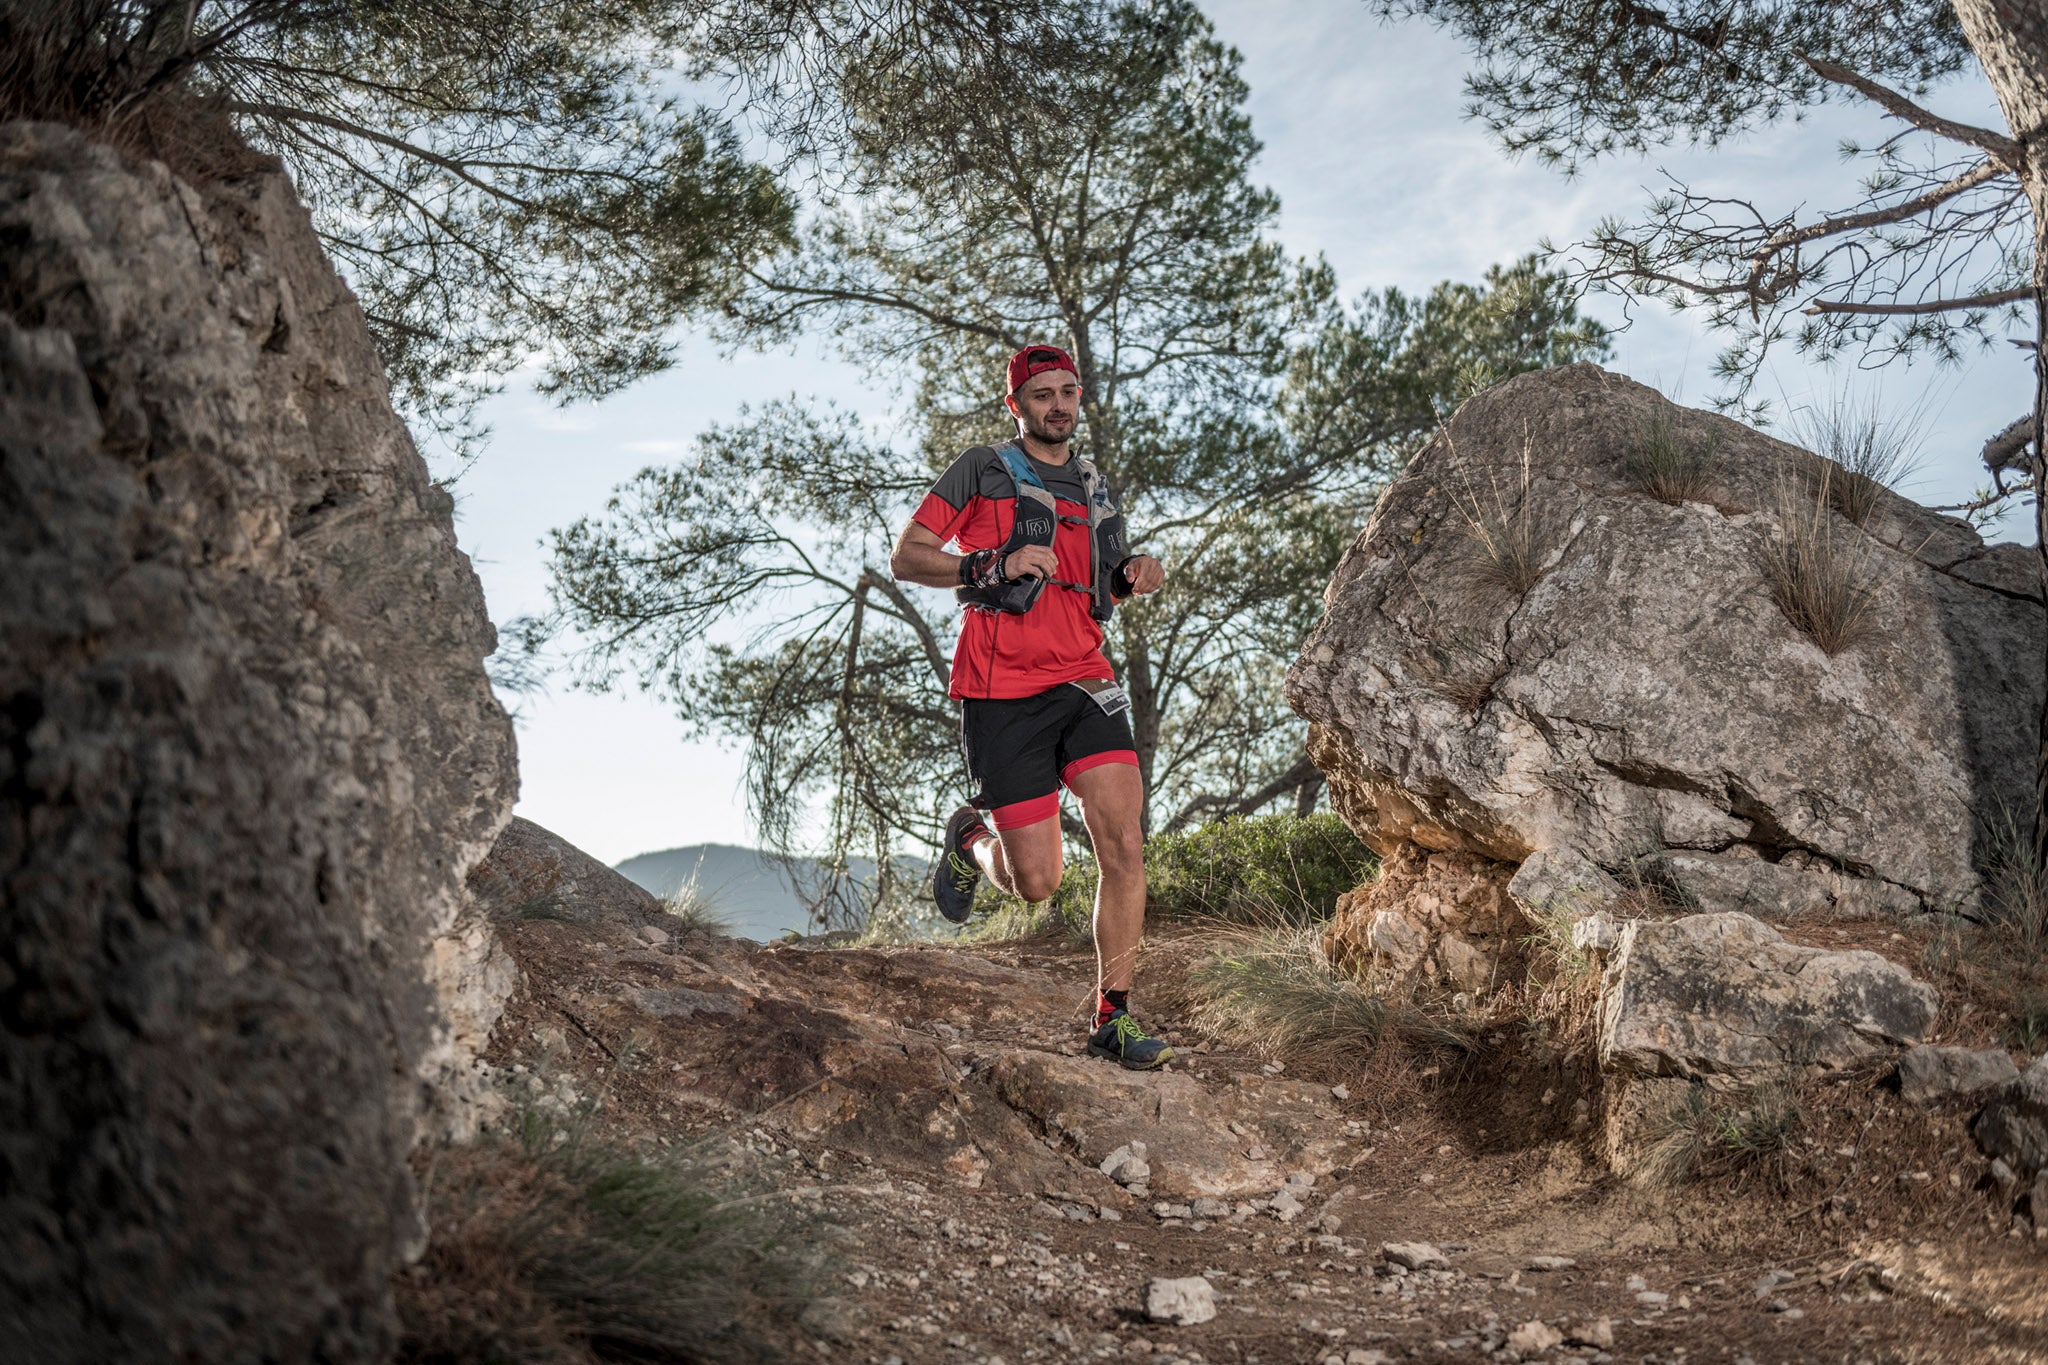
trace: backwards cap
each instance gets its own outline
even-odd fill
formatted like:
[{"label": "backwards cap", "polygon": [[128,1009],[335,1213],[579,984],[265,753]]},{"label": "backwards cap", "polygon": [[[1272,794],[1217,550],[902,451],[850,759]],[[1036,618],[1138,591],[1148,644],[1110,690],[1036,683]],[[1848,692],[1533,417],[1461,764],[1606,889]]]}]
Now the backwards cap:
[{"label": "backwards cap", "polygon": [[1008,362],[1008,392],[1013,394],[1035,375],[1049,370],[1062,369],[1079,376],[1075,363],[1065,350],[1052,346],[1027,346],[1013,355]]}]

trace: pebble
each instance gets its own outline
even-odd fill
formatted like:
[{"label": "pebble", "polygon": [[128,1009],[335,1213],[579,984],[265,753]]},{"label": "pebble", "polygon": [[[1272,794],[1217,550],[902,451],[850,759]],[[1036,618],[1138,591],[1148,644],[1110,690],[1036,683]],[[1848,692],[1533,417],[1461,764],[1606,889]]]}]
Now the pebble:
[{"label": "pebble", "polygon": [[1213,1197],[1199,1197],[1193,1200],[1191,1207],[1194,1216],[1201,1219],[1214,1220],[1225,1218],[1231,1213],[1231,1206],[1227,1201]]},{"label": "pebble", "polygon": [[654,925],[641,925],[637,932],[639,937],[651,946],[661,946],[670,942],[670,935],[664,930]]},{"label": "pebble", "polygon": [[1796,1278],[1790,1271],[1774,1268],[1764,1272],[1754,1283],[1752,1287],[1754,1297],[1760,1300],[1770,1297],[1773,1291],[1780,1285]]},{"label": "pebble", "polygon": [[1539,1355],[1563,1343],[1564,1333],[1536,1318],[1522,1324],[1510,1332],[1506,1340],[1506,1346],[1523,1358]]},{"label": "pebble", "polygon": [[1332,1097],[1338,1100],[1348,1100],[1350,1097],[1350,1093],[1347,1087],[1341,1084],[1332,1087],[1331,1091]]},{"label": "pebble", "polygon": [[1154,1278],[1147,1284],[1145,1296],[1145,1313],[1150,1320],[1188,1326],[1213,1320],[1216,1316],[1214,1292],[1209,1282],[1200,1275],[1180,1278]]},{"label": "pebble", "polygon": [[1381,1254],[1390,1265],[1397,1265],[1409,1270],[1446,1269],[1448,1264],[1441,1250],[1431,1244],[1418,1242],[1384,1243],[1381,1248]]},{"label": "pebble", "polygon": [[1133,1141],[1114,1150],[1099,1165],[1100,1172],[1125,1187],[1141,1186],[1150,1180],[1151,1168],[1147,1160],[1147,1148],[1143,1142]]},{"label": "pebble", "polygon": [[1654,1307],[1662,1306],[1668,1303],[1669,1297],[1666,1292],[1645,1290],[1636,1293],[1635,1297],[1637,1304]]},{"label": "pebble", "polygon": [[1612,1348],[1615,1338],[1611,1318],[1603,1317],[1598,1319],[1582,1321],[1573,1325],[1567,1332],[1567,1339],[1576,1344],[1590,1346],[1601,1349]]},{"label": "pebble", "polygon": [[1575,1269],[1578,1263],[1571,1257],[1552,1255],[1537,1255],[1526,1258],[1523,1269],[1541,1272],[1560,1272]]}]

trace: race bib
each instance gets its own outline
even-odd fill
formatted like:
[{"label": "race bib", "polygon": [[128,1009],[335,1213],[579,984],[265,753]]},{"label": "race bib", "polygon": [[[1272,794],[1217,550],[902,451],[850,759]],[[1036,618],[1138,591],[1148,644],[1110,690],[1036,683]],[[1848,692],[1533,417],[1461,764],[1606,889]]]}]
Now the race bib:
[{"label": "race bib", "polygon": [[1113,680],[1107,679],[1075,680],[1069,684],[1086,692],[1104,714],[1113,716],[1129,709],[1130,701],[1124,689]]}]

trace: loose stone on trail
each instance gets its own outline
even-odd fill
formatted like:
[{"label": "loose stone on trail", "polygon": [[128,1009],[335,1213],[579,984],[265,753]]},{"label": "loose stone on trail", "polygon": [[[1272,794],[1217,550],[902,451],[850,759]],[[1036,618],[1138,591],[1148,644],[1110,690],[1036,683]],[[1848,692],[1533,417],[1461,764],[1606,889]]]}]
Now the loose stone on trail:
[{"label": "loose stone on trail", "polygon": [[1177,1278],[1154,1278],[1147,1284],[1145,1299],[1145,1313],[1150,1320],[1188,1327],[1213,1320],[1217,1313],[1213,1289],[1208,1280],[1200,1276]]},{"label": "loose stone on trail", "polygon": [[1447,1268],[1448,1263],[1444,1255],[1435,1245],[1419,1242],[1384,1243],[1380,1250],[1387,1262],[1413,1271]]}]

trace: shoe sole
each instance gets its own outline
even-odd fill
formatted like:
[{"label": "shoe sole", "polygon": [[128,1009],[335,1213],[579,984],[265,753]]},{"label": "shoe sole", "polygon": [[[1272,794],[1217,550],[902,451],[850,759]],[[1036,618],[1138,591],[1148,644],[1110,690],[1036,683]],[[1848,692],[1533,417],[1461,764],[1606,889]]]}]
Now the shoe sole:
[{"label": "shoe sole", "polygon": [[1154,1059],[1148,1062],[1134,1062],[1124,1057],[1112,1049],[1093,1044],[1089,1044],[1087,1051],[1091,1055],[1115,1061],[1125,1069],[1136,1070],[1146,1070],[1157,1069],[1176,1058],[1176,1054],[1171,1047],[1164,1048]]}]

